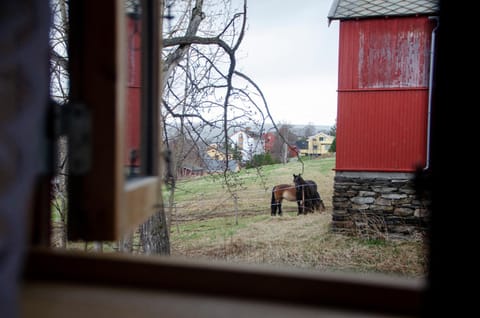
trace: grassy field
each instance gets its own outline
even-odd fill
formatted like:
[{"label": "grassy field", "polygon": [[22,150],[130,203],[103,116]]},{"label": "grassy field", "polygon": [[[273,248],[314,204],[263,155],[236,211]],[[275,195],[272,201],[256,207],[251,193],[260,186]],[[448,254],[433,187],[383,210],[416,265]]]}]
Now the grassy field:
[{"label": "grassy field", "polygon": [[[420,238],[375,240],[364,238],[356,238],[331,232],[330,225],[332,208],[333,184],[335,159],[322,157],[301,162],[295,161],[283,164],[262,167],[260,174],[255,170],[243,170],[231,180],[237,200],[224,186],[221,178],[203,177],[179,181],[177,185],[175,207],[171,220],[171,247],[173,256],[237,263],[267,264],[273,266],[283,266],[328,271],[373,272],[410,277],[423,277],[426,273],[427,261],[424,244]],[[317,182],[320,194],[326,206],[326,212],[297,216],[296,202],[284,202],[284,215],[280,217],[270,217],[270,199],[272,186],[281,183],[291,183],[293,174],[302,173],[305,179],[311,179]]]}]

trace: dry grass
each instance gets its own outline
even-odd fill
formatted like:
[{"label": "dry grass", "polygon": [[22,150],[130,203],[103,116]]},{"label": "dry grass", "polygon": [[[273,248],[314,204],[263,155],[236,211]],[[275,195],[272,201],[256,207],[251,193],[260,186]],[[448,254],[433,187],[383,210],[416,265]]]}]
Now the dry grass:
[{"label": "dry grass", "polygon": [[[426,261],[422,241],[418,239],[400,240],[366,240],[333,233],[328,230],[331,217],[330,213],[316,213],[304,216],[286,215],[282,217],[268,218],[250,223],[242,227],[230,235],[218,236],[192,236],[192,240],[177,240],[178,233],[172,233],[172,255],[201,259],[223,261],[244,264],[269,264],[275,266],[290,266],[298,268],[333,271],[374,272],[412,277],[423,277],[426,271]],[[224,225],[234,227],[233,221]]]},{"label": "dry grass", "polygon": [[[280,217],[271,217],[269,207],[271,194],[263,185],[255,180],[248,184],[249,199],[242,201],[246,194],[240,193],[238,219],[232,212],[230,204],[221,188],[209,189],[211,181],[197,180],[203,183],[198,185],[196,180],[187,180],[194,188],[184,190],[189,200],[177,201],[178,208],[173,216],[170,239],[172,256],[242,264],[263,264],[269,266],[283,266],[324,271],[372,272],[411,277],[423,277],[427,271],[428,262],[422,237],[411,237],[404,239],[394,239],[383,233],[370,233],[366,236],[354,237],[331,232],[330,227],[331,221],[334,171],[329,167],[323,168],[319,164],[320,160],[307,163],[305,176],[316,181],[326,207],[326,212],[297,216],[296,202],[284,202],[284,215]],[[289,182],[293,173],[298,173],[298,166],[294,163],[276,167],[268,177],[268,185]],[[85,249],[85,244],[69,244],[68,248]],[[115,248],[104,245],[104,251]],[[329,163],[333,168],[333,161]]]},{"label": "dry grass", "polygon": [[[326,206],[326,212],[297,216],[295,202],[284,202],[284,216],[271,218],[269,210],[269,191],[251,200],[252,208],[255,212],[241,214],[238,219],[240,224],[235,224],[233,214],[212,213],[209,218],[203,214],[201,218],[195,218],[187,208],[178,213],[189,214],[189,218],[180,218],[172,224],[171,241],[172,255],[182,257],[245,264],[262,264],[328,271],[372,272],[411,277],[423,277],[427,270],[428,261],[425,252],[425,247],[421,237],[411,237],[403,239],[392,239],[387,235],[371,233],[368,237],[354,237],[330,232],[334,172],[328,169],[319,174],[319,169],[309,169],[309,177],[317,182]],[[290,178],[292,172],[297,173],[290,165],[278,168],[270,178],[271,184],[285,183],[286,178]]]}]

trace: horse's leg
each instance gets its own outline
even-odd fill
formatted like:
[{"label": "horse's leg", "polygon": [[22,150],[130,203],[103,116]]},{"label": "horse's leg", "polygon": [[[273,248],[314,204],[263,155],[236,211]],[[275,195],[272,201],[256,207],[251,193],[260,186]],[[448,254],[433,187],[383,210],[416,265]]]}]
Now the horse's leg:
[{"label": "horse's leg", "polygon": [[302,213],[306,215],[308,212],[308,204],[309,204],[306,199],[308,199],[308,197],[305,192],[306,192],[305,186],[303,184],[302,191]]},{"label": "horse's leg", "polygon": [[302,193],[301,186],[296,186],[296,199],[298,211],[297,215],[299,215],[303,213],[303,207],[302,209],[303,204],[302,197]]},{"label": "horse's leg", "polygon": [[298,211],[297,215],[303,214],[303,202],[301,200],[297,200],[297,203]]},{"label": "horse's leg", "polygon": [[281,206],[282,200],[280,200],[278,206],[278,215],[281,216],[282,216],[282,204]]},{"label": "horse's leg", "polygon": [[[298,186],[295,182],[295,199],[297,200],[295,200],[297,204],[297,208],[298,210],[297,215],[301,214],[300,213],[300,206],[301,194]],[[295,174],[294,176],[294,183],[295,181]]]},{"label": "horse's leg", "polygon": [[271,206],[271,216],[275,216],[276,212],[276,203],[272,203]]},{"label": "horse's leg", "polygon": [[319,210],[320,202],[320,196],[317,190],[316,191],[316,186],[313,185],[309,187],[308,194],[309,202],[308,209],[309,207],[309,212],[313,213],[317,210],[318,211]]},{"label": "horse's leg", "polygon": [[301,195],[300,193],[300,197],[297,197],[297,205],[298,211],[297,215],[299,215],[304,214],[305,210],[304,212],[305,207],[305,203],[302,199]]},{"label": "horse's leg", "polygon": [[317,190],[315,193],[315,210],[320,211],[321,205],[321,198]]},{"label": "horse's leg", "polygon": [[309,188],[309,195],[311,199],[311,203],[310,205],[311,211],[312,213],[318,210],[319,202],[319,194],[317,190],[315,189],[317,188],[312,182],[311,185]]},{"label": "horse's leg", "polygon": [[271,216],[275,216],[276,215],[277,205],[278,204],[276,198],[275,200],[275,196],[274,191],[272,191],[271,206]]}]

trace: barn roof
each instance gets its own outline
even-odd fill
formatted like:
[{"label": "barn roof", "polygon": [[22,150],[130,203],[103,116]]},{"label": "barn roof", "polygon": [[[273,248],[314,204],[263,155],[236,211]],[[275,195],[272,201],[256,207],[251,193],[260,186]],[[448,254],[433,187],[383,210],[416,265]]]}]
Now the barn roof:
[{"label": "barn roof", "polygon": [[439,0],[334,0],[328,15],[329,23],[333,20],[346,19],[350,19],[392,16],[427,15],[435,14],[439,12]]}]

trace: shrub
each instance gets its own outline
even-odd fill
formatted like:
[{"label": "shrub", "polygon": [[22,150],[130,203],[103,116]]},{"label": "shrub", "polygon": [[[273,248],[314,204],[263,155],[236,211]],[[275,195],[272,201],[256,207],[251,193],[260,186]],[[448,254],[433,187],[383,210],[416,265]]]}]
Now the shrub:
[{"label": "shrub", "polygon": [[269,165],[271,165],[277,163],[272,157],[270,153],[266,153],[262,154],[258,154],[253,156],[252,160],[248,161],[246,164],[246,168],[252,168],[260,166]]}]

